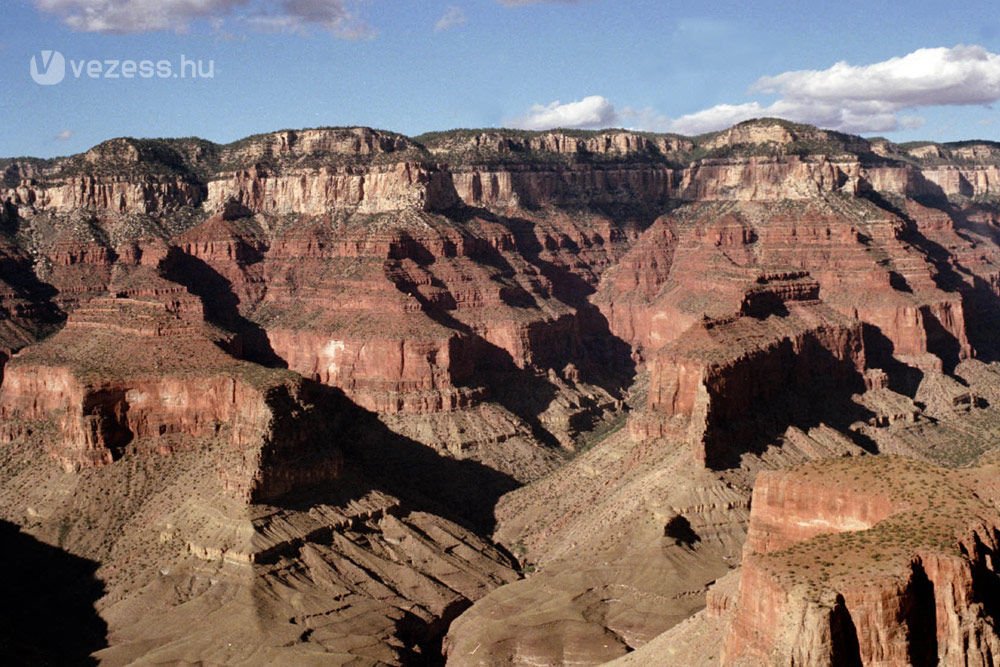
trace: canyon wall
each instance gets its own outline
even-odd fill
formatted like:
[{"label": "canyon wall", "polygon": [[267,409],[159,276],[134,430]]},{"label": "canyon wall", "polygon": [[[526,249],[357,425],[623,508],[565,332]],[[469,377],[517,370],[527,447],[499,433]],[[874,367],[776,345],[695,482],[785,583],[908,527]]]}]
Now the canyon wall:
[{"label": "canyon wall", "polygon": [[[448,624],[473,600],[490,598],[457,624],[447,652],[454,664],[484,664],[498,655],[538,662],[605,660],[628,653],[705,605],[704,587],[736,565],[754,472],[823,456],[900,451],[973,462],[981,443],[948,420],[965,409],[974,428],[995,435],[984,411],[997,399],[961,374],[995,354],[1000,292],[997,174],[1000,154],[988,144],[896,145],[767,119],[694,138],[621,131],[456,131],[413,138],[367,128],[287,129],[220,146],[201,140],[114,140],[67,159],[0,161],[0,441],[12,470],[0,470],[12,516],[113,564],[110,617],[137,642],[115,656],[157,645],[159,660],[232,659],[211,631],[165,645],[158,628],[136,628],[134,609],[159,601],[163,619],[205,602],[239,629],[263,628],[268,642],[390,663],[432,659]],[[862,458],[758,478],[742,565],[707,597],[724,662],[823,664],[987,663],[997,655],[997,505],[969,475]],[[492,535],[523,560],[520,575],[508,557],[458,524]],[[542,571],[493,597],[487,591],[527,574],[536,561]],[[204,561],[240,563],[207,580]],[[122,531],[131,551],[97,542]],[[948,432],[946,446],[924,443],[935,429]],[[51,456],[72,476],[33,463]],[[87,498],[68,510],[52,498]]]},{"label": "canyon wall", "polygon": [[137,179],[126,176],[100,177],[89,175],[79,175],[58,183],[42,185],[30,178],[6,193],[8,201],[19,207],[26,207],[58,213],[70,213],[83,209],[120,213],[155,214],[169,213],[183,207],[192,207],[200,205],[204,199],[203,187],[199,183],[181,179],[171,180],[153,176]]},{"label": "canyon wall", "polygon": [[110,464],[130,451],[141,454],[169,454],[176,449],[221,439],[234,452],[236,462],[220,469],[225,487],[246,502],[277,497],[295,487],[337,478],[342,464],[339,451],[321,441],[330,436],[319,408],[300,378],[283,371],[271,371],[231,358],[219,347],[202,320],[202,304],[181,287],[149,275],[145,281],[119,281],[116,286],[133,285],[120,296],[94,299],[72,313],[66,326],[57,334],[14,355],[7,366],[0,394],[1,437],[5,442],[26,438],[37,440],[68,471]]},{"label": "canyon wall", "polygon": [[[780,433],[784,427],[811,414],[814,419],[822,420],[823,404],[834,410],[835,397],[863,387],[862,374],[866,365],[861,325],[845,318],[816,300],[782,301],[782,291],[769,291],[764,297],[760,290],[748,293],[745,307],[758,314],[706,320],[694,325],[675,341],[659,349],[649,362],[650,382],[646,412],[632,421],[631,428],[638,437],[655,437],[680,427],[695,448],[697,458],[710,467],[726,467],[738,459],[740,451],[752,450],[755,442],[766,440],[770,432]],[[790,289],[812,296],[809,284]],[[763,312],[776,305],[787,314]]]},{"label": "canyon wall", "polygon": [[947,152],[958,164],[939,164],[947,159],[898,149],[880,150],[859,138],[840,135],[806,136],[763,122],[722,133],[700,145],[684,137],[615,131],[574,135],[557,132],[516,134],[503,131],[436,133],[421,138],[426,144],[391,133],[363,128],[286,131],[254,136],[223,147],[192,139],[157,143],[146,140],[118,139],[106,142],[85,154],[46,163],[10,162],[4,167],[5,201],[17,209],[66,213],[82,209],[116,213],[161,214],[199,205],[213,211],[232,198],[255,212],[316,215],[342,208],[374,213],[414,207],[444,211],[461,202],[469,206],[493,208],[625,204],[662,205],[670,201],[809,199],[833,193],[855,195],[870,191],[911,196],[931,195],[985,197],[997,193],[998,166],[960,161],[995,160],[993,153]]},{"label": "canyon wall", "polygon": [[792,662],[799,664],[905,664],[988,665],[996,655],[1000,640],[996,630],[997,576],[994,563],[1000,539],[996,506],[984,501],[959,473],[904,459],[864,457],[760,475],[755,485],[748,536],[722,664],[743,664],[745,660]]},{"label": "canyon wall", "polygon": [[208,184],[205,206],[213,211],[232,199],[254,213],[319,215],[338,208],[352,208],[362,213],[374,213],[414,208],[425,210],[447,209],[457,202],[450,174],[428,165],[404,162],[384,166],[311,170],[305,173],[273,174],[260,166],[237,172],[227,179],[212,179]]},{"label": "canyon wall", "polygon": [[[767,409],[813,374],[853,388],[866,365],[892,369],[892,360],[928,372],[945,372],[976,353],[967,303],[984,299],[981,283],[1000,280],[955,226],[965,224],[942,209],[919,207],[910,197],[990,197],[995,154],[984,147],[907,148],[765,119],[696,140],[623,131],[583,132],[456,131],[409,138],[363,127],[274,132],[222,146],[198,140],[111,140],[79,156],[47,161],[17,160],[4,163],[4,224],[32,241],[40,254],[33,271],[53,290],[53,309],[81,313],[67,329],[80,328],[102,294],[141,295],[143,288],[113,287],[121,266],[144,263],[200,299],[210,324],[227,332],[229,349],[253,361],[287,367],[307,378],[342,390],[357,404],[383,414],[426,415],[457,413],[497,400],[507,379],[533,377],[544,393],[581,380],[589,393],[620,401],[637,364],[648,362],[651,397],[630,426],[639,439],[682,429],[709,461],[766,422],[775,428],[795,417]],[[938,247],[952,247],[971,266],[964,275],[942,261]],[[790,412],[809,412],[805,397]]]}]

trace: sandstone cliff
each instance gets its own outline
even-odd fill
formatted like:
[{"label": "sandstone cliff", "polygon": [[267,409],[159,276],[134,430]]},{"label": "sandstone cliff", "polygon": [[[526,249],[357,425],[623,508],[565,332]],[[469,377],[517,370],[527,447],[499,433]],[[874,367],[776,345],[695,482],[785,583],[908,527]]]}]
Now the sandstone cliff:
[{"label": "sandstone cliff", "polygon": [[220,471],[227,487],[245,501],[278,496],[298,486],[335,478],[341,466],[340,452],[318,443],[328,435],[300,380],[283,371],[271,371],[231,358],[216,344],[219,334],[203,323],[201,302],[182,287],[159,278],[146,267],[137,266],[113,283],[117,296],[96,298],[74,311],[63,331],[17,354],[9,361],[0,393],[0,414],[4,421],[1,437],[7,442],[26,437],[41,443],[68,470],[110,464],[131,449],[168,453],[184,443],[219,438],[227,440],[238,454],[234,467]]},{"label": "sandstone cliff", "polygon": [[[769,433],[780,433],[790,423],[811,417],[819,421],[840,395],[862,388],[861,374],[865,366],[861,327],[817,302],[786,302],[787,315],[761,313],[762,317],[738,316],[723,320],[708,320],[694,325],[675,342],[660,349],[649,364],[650,382],[646,416],[632,428],[643,437],[662,435],[671,419],[680,421],[696,451],[696,457],[710,467],[730,466],[742,451],[754,449],[754,443],[766,441]],[[741,443],[734,450],[731,443]]]},{"label": "sandstone cliff", "polygon": [[722,664],[741,664],[745,661],[792,661],[803,664],[898,664],[989,665],[1000,647],[996,626],[997,577],[994,560],[1000,537],[998,507],[978,495],[966,476],[903,459],[862,457],[854,460],[811,465],[794,471],[768,474],[757,481],[739,586]]},{"label": "sandstone cliff", "polygon": [[[909,541],[895,539],[926,515],[915,498],[875,476],[862,486],[761,475],[740,578],[704,591],[737,562],[754,474],[822,457],[894,452],[957,466],[973,463],[994,445],[1000,287],[996,146],[986,143],[897,145],[765,118],[698,138],[631,132],[463,130],[412,138],[368,128],[289,129],[222,145],[200,140],[110,140],[77,157],[4,160],[0,228],[0,469],[4,517],[106,564],[110,591],[102,609],[116,633],[108,661],[291,660],[320,650],[346,661],[405,663],[425,659],[461,612],[444,645],[453,664],[572,662],[587,664],[619,657],[665,633],[693,643],[699,623],[681,623],[707,604],[729,661],[898,662],[935,649],[945,665],[996,656],[991,580],[997,536],[989,506],[968,497],[965,476],[886,462],[899,477],[927,475],[943,510]],[[804,572],[816,544],[839,550],[854,539],[871,548],[857,579]],[[199,624],[212,613],[236,648],[223,648]],[[492,538],[522,561],[519,573]],[[122,548],[103,542],[122,531]],[[876,550],[883,537],[899,549]]]}]

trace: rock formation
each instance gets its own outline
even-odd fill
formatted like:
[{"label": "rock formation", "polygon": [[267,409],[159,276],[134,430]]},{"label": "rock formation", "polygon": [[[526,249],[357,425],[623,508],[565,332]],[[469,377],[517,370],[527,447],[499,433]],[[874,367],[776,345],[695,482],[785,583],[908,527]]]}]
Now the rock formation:
[{"label": "rock formation", "polygon": [[729,443],[739,442],[742,450],[767,432],[766,419],[777,419],[779,432],[786,425],[809,415],[819,417],[835,392],[859,387],[864,366],[864,352],[861,327],[818,302],[818,285],[798,276],[759,276],[755,286],[747,291],[739,314],[723,319],[706,319],[689,327],[678,339],[659,349],[649,364],[650,378],[647,413],[634,429],[644,437],[662,435],[671,420],[685,421],[698,458],[710,467],[723,466],[732,456]]},{"label": "rock formation", "polygon": [[[1000,151],[990,142],[900,145],[765,118],[697,138],[632,132],[460,130],[410,137],[368,128],[285,130],[219,145],[206,141],[113,139],[75,157],[0,160],[0,518],[99,565],[108,590],[97,606],[109,629],[108,662],[298,662],[322,653],[344,662],[433,663],[443,650],[450,664],[594,664],[608,660],[761,662],[898,664],[936,653],[940,664],[986,664],[995,657],[995,490],[989,480],[1000,406],[1000,231]],[[861,544],[866,552],[814,571],[816,546],[837,551]]]},{"label": "rock formation", "polygon": [[999,581],[994,562],[1000,542],[1000,516],[997,505],[975,492],[976,474],[996,475],[996,469],[954,473],[904,459],[864,457],[853,460],[817,464],[786,472],[763,474],[755,486],[745,553],[721,664],[741,664],[745,661],[792,661],[805,664],[900,664],[991,665],[1000,648],[996,624]]},{"label": "rock formation", "polygon": [[301,379],[281,370],[269,370],[229,357],[202,318],[202,304],[182,287],[158,277],[149,266],[122,266],[110,287],[115,296],[94,298],[73,312],[61,332],[16,354],[9,363],[0,393],[0,415],[5,423],[0,437],[8,442],[26,436],[40,441],[67,471],[113,463],[131,449],[168,452],[179,444],[210,438],[224,438],[239,453],[232,458],[239,463],[223,472],[226,486],[246,501],[275,497],[294,488],[336,478],[341,465],[340,452],[323,441],[329,437]]}]

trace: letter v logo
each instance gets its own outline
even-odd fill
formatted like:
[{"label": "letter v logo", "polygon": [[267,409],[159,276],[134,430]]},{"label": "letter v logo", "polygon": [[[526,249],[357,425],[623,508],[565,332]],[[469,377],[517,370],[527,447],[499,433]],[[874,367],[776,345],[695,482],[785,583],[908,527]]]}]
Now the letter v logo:
[{"label": "letter v logo", "polygon": [[39,67],[39,63],[35,56],[32,56],[30,62],[30,73],[33,80],[40,85],[55,85],[61,83],[65,76],[65,58],[61,52],[53,50],[42,50],[40,59],[41,67]]}]

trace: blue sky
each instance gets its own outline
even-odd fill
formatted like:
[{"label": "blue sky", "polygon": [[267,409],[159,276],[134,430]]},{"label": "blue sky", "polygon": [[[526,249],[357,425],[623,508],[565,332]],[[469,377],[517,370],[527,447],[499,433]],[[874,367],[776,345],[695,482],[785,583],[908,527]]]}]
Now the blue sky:
[{"label": "blue sky", "polygon": [[[205,0],[5,0],[0,45],[3,94],[0,98],[0,155],[50,156],[78,152],[112,136],[201,136],[221,143],[268,130],[327,125],[368,125],[411,134],[458,127],[621,126],[689,134],[723,127],[748,116],[777,115],[894,140],[1000,139],[1000,112],[989,106],[1000,99],[1000,12],[994,2],[937,3],[921,2],[671,2],[667,0]],[[176,74],[182,57],[211,69],[212,78],[162,77],[160,69],[122,79],[124,61],[167,63]],[[64,54],[66,77],[56,85],[39,85],[31,78],[30,60],[45,74],[44,50]],[[119,61],[118,78],[106,78],[108,60]]]}]

